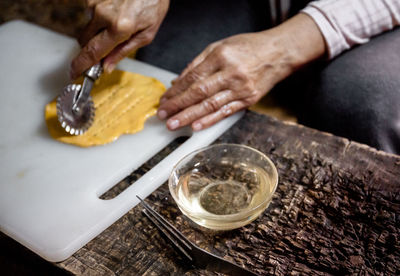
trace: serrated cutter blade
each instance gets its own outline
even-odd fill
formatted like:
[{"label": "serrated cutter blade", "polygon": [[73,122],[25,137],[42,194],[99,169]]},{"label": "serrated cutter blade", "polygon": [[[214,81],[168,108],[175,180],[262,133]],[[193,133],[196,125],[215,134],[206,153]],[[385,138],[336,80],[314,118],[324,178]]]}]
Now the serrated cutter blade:
[{"label": "serrated cutter blade", "polygon": [[63,91],[59,96],[57,100],[57,113],[58,119],[61,125],[66,131],[72,135],[80,135],[86,132],[92,124],[94,119],[95,114],[95,110],[92,98],[89,96],[88,100],[81,110],[77,111],[73,107],[76,100],[78,94],[83,87],[79,84],[70,84],[65,87]]}]

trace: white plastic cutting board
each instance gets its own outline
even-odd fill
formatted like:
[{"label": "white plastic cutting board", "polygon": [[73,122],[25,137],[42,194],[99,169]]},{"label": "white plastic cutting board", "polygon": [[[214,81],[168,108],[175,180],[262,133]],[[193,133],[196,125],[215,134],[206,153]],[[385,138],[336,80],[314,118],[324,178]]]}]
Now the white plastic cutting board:
[{"label": "white plastic cutting board", "polygon": [[[241,114],[237,114],[206,130],[194,133],[187,129],[172,133],[166,129],[165,124],[154,117],[147,121],[144,130],[137,134],[123,136],[115,142],[104,146],[89,148],[81,148],[56,142],[48,134],[44,120],[44,108],[68,82],[67,74],[72,57],[77,53],[78,46],[73,39],[22,21],[14,21],[0,26],[0,182],[0,230],[49,261],[61,261],[67,258],[123,215],[138,203],[136,195],[145,197],[166,181],[174,164],[185,155],[194,150],[211,143],[240,118]],[[135,183],[112,200],[100,200],[99,196],[149,159],[177,137],[182,135],[192,135],[188,140]],[[126,59],[118,66],[121,69],[155,77],[168,86],[175,74],[135,61]]]}]

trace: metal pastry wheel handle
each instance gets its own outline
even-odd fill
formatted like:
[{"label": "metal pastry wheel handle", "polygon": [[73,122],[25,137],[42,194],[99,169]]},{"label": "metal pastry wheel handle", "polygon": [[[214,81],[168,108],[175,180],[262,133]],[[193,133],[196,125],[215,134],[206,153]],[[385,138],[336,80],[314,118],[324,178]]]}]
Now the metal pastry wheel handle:
[{"label": "metal pastry wheel handle", "polygon": [[100,63],[95,65],[94,65],[85,72],[85,74],[86,76],[91,78],[91,79],[95,80],[99,78],[103,71],[101,64]]},{"label": "metal pastry wheel handle", "polygon": [[96,64],[87,70],[84,74],[85,77],[82,85],[76,84],[68,84],[60,95],[57,100],[57,113],[58,119],[61,125],[66,131],[72,135],[80,135],[87,131],[92,124],[94,119],[95,111],[94,104],[90,94],[95,81],[99,78],[103,71],[101,64]]},{"label": "metal pastry wheel handle", "polygon": [[84,74],[85,76],[81,91],[80,90],[77,94],[73,105],[72,110],[77,113],[80,113],[83,108],[86,104],[90,95],[90,92],[92,89],[94,82],[99,78],[103,71],[101,64],[96,64],[87,70]]}]

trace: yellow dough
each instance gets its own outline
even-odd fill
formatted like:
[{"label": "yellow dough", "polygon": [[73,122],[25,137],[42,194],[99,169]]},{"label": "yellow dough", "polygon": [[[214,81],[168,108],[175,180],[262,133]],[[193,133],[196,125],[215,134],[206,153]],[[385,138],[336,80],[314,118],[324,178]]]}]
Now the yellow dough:
[{"label": "yellow dough", "polygon": [[45,119],[50,135],[55,139],[59,141],[84,147],[106,144],[115,140],[122,134],[131,134],[139,131],[143,129],[146,119],[156,113],[160,98],[166,89],[162,83],[155,79],[138,74],[123,71],[115,70],[110,74],[103,74],[96,82],[91,92],[95,108],[95,117],[92,126],[82,135],[77,136],[68,134],[61,126],[57,119],[56,99],[45,106]]}]

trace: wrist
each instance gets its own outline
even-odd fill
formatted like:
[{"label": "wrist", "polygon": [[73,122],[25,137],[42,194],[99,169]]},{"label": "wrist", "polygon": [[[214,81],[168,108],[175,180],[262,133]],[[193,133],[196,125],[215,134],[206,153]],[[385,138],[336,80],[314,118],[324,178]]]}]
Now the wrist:
[{"label": "wrist", "polygon": [[282,36],[283,44],[287,51],[287,58],[293,71],[295,71],[309,63],[326,55],[327,51],[326,44],[322,34],[317,25],[311,17],[305,14],[300,13],[273,29]]}]

